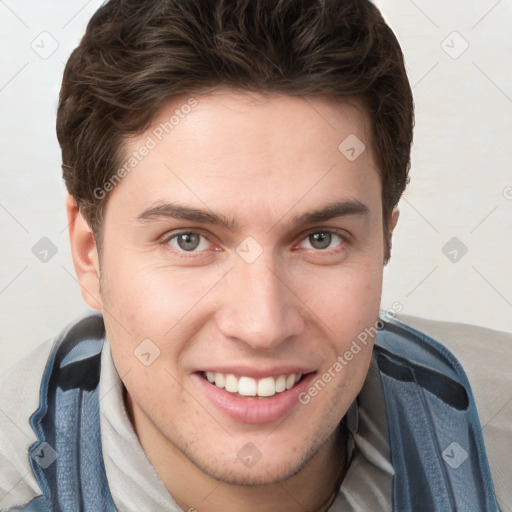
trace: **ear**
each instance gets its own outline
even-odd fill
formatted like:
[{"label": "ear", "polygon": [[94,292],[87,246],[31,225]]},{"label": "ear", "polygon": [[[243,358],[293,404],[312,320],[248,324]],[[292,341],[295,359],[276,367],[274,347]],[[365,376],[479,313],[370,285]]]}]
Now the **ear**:
[{"label": "ear", "polygon": [[391,216],[390,229],[390,236],[391,236],[397,224],[399,217],[400,213],[398,209],[399,208],[394,208]]},{"label": "ear", "polygon": [[385,240],[384,238],[385,250],[384,261],[384,265],[388,264],[391,256],[392,238],[393,232],[397,224],[400,211],[395,207],[392,212],[387,233],[384,234]]},{"label": "ear", "polygon": [[87,304],[93,309],[100,310],[102,306],[100,291],[100,278],[99,261],[96,244],[92,231],[80,212],[74,196],[68,195],[66,201],[66,209],[68,221],[68,228],[70,240],[72,256],[75,270],[81,289],[82,296]]}]

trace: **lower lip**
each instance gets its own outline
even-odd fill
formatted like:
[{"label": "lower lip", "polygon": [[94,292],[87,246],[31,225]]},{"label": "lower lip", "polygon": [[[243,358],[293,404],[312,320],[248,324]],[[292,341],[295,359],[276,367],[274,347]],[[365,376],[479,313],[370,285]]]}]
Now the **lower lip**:
[{"label": "lower lip", "polygon": [[298,396],[307,390],[315,374],[311,373],[304,376],[301,381],[292,388],[284,392],[278,393],[271,397],[260,398],[256,397],[250,397],[244,398],[233,394],[212,384],[200,374],[195,374],[202,389],[216,407],[223,413],[237,422],[252,424],[260,424],[274,422],[290,414],[295,407],[299,404]]}]

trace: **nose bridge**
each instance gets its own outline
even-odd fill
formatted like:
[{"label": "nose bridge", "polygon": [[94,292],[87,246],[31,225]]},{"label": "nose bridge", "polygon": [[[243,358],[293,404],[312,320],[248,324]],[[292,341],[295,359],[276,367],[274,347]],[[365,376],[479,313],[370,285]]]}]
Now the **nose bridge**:
[{"label": "nose bridge", "polygon": [[264,349],[273,347],[291,336],[299,334],[303,327],[303,320],[293,295],[287,287],[285,276],[281,276],[270,258],[261,257],[249,264],[241,258],[235,263],[235,267],[230,273],[228,283],[229,290],[218,317],[218,326],[225,336],[238,339],[256,348]]}]

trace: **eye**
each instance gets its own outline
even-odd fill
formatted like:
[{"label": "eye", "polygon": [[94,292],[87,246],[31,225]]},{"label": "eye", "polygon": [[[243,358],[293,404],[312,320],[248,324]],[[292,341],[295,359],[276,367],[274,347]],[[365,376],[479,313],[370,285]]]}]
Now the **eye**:
[{"label": "eye", "polygon": [[208,248],[209,242],[204,236],[196,232],[182,232],[171,236],[168,238],[168,242],[171,246],[179,251],[189,252],[199,252]]},{"label": "eye", "polygon": [[330,231],[317,231],[319,232],[310,233],[303,241],[301,245],[307,242],[311,246],[306,248],[311,248],[322,251],[326,249],[333,248],[331,245],[334,241],[338,241],[337,245],[341,245],[344,240],[340,235],[334,232]]}]

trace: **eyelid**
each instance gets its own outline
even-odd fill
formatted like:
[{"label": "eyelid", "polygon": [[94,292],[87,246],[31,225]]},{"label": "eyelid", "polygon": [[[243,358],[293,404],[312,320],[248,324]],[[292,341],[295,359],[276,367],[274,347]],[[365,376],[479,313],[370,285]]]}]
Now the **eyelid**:
[{"label": "eyelid", "polygon": [[348,242],[352,240],[353,236],[350,232],[345,229],[341,228],[333,227],[319,226],[317,227],[310,228],[300,233],[297,237],[298,240],[302,240],[310,235],[317,233],[328,233],[335,234],[339,236],[344,240]]},{"label": "eyelid", "polygon": [[168,241],[173,238],[181,234],[189,233],[198,234],[205,238],[211,242],[209,235],[204,232],[201,228],[181,228],[166,232],[165,234],[159,237],[159,241],[164,242]]},{"label": "eyelid", "polygon": [[[204,231],[199,228],[192,228],[186,229],[180,229],[169,232],[159,238],[159,243],[164,244],[169,244],[170,241],[180,235],[187,233],[192,233],[200,236],[207,240],[209,244],[214,244],[208,235],[204,233]],[[175,251],[184,254],[188,251]],[[195,254],[199,254],[206,251],[202,250]],[[188,252],[192,255],[195,252]]]},{"label": "eyelid", "polygon": [[[317,233],[321,233],[335,235],[339,237],[342,241],[337,245],[342,245],[350,242],[350,234],[344,230],[333,228],[323,228],[319,227],[308,231],[301,235],[297,243],[297,245],[303,242],[310,236]],[[333,251],[339,250],[335,247],[327,249],[305,249],[320,253],[329,253]]]}]

